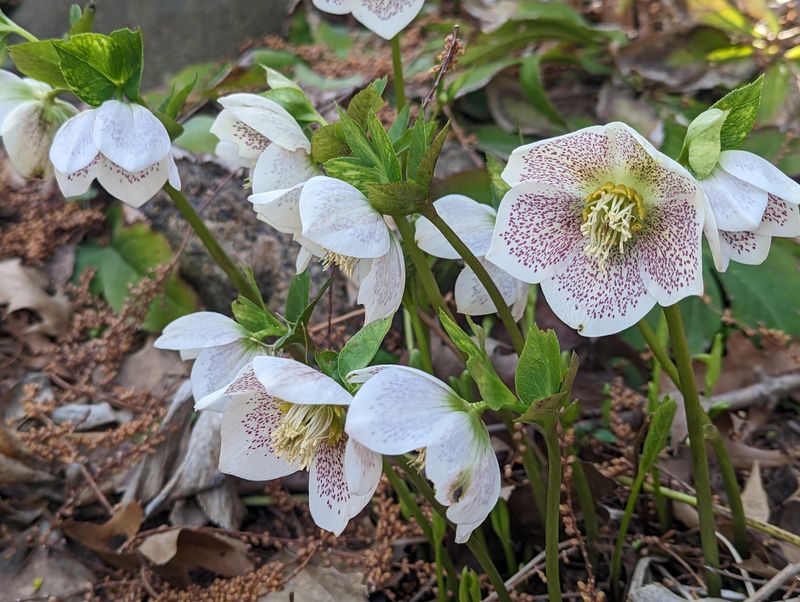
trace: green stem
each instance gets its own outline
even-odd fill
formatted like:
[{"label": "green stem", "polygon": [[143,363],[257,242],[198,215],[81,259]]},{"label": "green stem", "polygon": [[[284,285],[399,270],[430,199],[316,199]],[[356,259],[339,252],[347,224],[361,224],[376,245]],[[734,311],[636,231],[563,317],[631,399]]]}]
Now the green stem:
[{"label": "green stem", "polygon": [[[546,495],[545,488],[542,477],[543,471],[539,460],[533,450],[532,442],[525,435],[524,448],[521,452],[523,467],[529,482],[539,517],[544,517],[546,510]],[[513,417],[508,413],[503,413],[502,418],[507,429],[513,440],[515,432]]]},{"label": "green stem", "polygon": [[[503,580],[486,549],[477,536],[472,536],[466,544],[488,577],[496,592],[499,600],[503,602],[511,602],[511,598],[506,588]],[[396,460],[406,473],[417,489],[431,505],[434,511],[445,517],[444,509],[435,498],[434,493],[427,481],[415,470],[409,464],[408,460],[399,455]]]},{"label": "green stem", "polygon": [[434,206],[430,204],[425,215],[441,233],[475,274],[488,293],[501,319],[511,338],[516,353],[521,356],[525,343],[523,336],[517,325],[505,300],[484,266],[452,229],[437,213]]},{"label": "green stem", "polygon": [[651,351],[663,369],[677,387],[680,387],[680,381],[677,369],[658,339],[657,335],[643,318],[637,324],[639,329]]},{"label": "green stem", "polygon": [[[671,528],[670,519],[665,499],[660,493],[660,489],[656,488],[654,495],[654,503],[662,533],[666,532]],[[650,471],[653,482],[657,484],[661,483],[660,472],[657,466],[653,466]]]},{"label": "green stem", "polygon": [[622,562],[622,556],[624,544],[640,491],[645,479],[638,475],[637,478],[633,480],[615,542],[610,571],[611,571],[611,583],[614,596],[614,599],[618,600],[622,599],[620,589],[620,577]]},{"label": "green stem", "polygon": [[411,321],[417,344],[420,354],[421,363],[424,370],[432,374],[433,370],[432,360],[430,346],[430,339],[425,327],[416,311],[411,314]]},{"label": "green stem", "polygon": [[396,107],[398,111],[402,110],[406,103],[404,79],[403,72],[402,57],[400,45],[400,34],[398,33],[391,41],[392,54],[393,74]]},{"label": "green stem", "polygon": [[434,308],[443,310],[449,317],[453,316],[443,299],[434,275],[430,267],[424,254],[418,246],[415,241],[413,229],[411,225],[405,217],[397,217],[395,222],[401,235],[404,246],[414,265],[424,292],[429,302]]},{"label": "green stem", "polygon": [[261,296],[228,255],[208,229],[186,196],[167,183],[164,189],[180,212],[201,240],[212,257],[219,266],[226,274],[239,293],[257,304],[261,305]]},{"label": "green stem", "polygon": [[548,458],[547,498],[545,522],[545,539],[546,571],[548,596],[549,602],[556,602],[562,600],[559,570],[559,546],[561,483],[562,478],[561,451],[558,436],[556,430],[558,417],[554,414],[551,418],[542,423],[542,430],[546,443]]},{"label": "green stem", "polygon": [[695,383],[691,357],[681,315],[679,306],[676,304],[663,308],[667,320],[672,349],[676,359],[676,367],[684,399],[684,407],[689,435],[693,475],[697,494],[700,537],[705,562],[712,570],[706,572],[706,580],[709,597],[719,597],[721,588],[720,574],[714,571],[719,567],[719,554],[716,539],[709,469],[703,426],[705,412],[700,402]]},{"label": "green stem", "polygon": [[[584,529],[588,544],[588,553],[591,564],[596,567],[598,566],[597,548],[597,543],[599,539],[599,528],[595,504],[595,497],[593,493],[580,460],[576,459],[572,464],[573,481],[577,492],[578,498],[584,521]],[[577,451],[573,449],[573,452],[577,458]]]}]

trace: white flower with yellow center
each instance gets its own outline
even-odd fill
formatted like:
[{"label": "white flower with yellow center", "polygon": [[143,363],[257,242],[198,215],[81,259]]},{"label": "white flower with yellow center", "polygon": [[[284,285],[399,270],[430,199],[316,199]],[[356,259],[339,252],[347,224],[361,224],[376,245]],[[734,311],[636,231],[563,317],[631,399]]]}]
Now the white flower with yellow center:
[{"label": "white flower with yellow center", "polygon": [[414,19],[423,7],[424,0],[313,0],[314,6],[322,11],[339,15],[350,14],[363,25],[378,35],[388,40],[394,37]]},{"label": "white flower with yellow center", "polygon": [[49,158],[49,150],[56,132],[65,121],[77,113],[77,109],[70,104],[53,97],[53,89],[47,84],[30,79],[23,79],[7,71],[0,70],[0,133],[10,162],[24,177],[49,177],[54,173]]},{"label": "white flower with yellow center", "polygon": [[720,153],[718,163],[710,175],[700,181],[700,186],[708,199],[715,218],[717,231],[707,229],[707,236],[718,271],[726,271],[730,261],[753,265],[760,264],[767,258],[773,237],[800,237],[800,185],[763,158],[749,152],[737,150],[727,150]]},{"label": "white flower with yellow center", "polygon": [[[441,198],[434,202],[435,211],[455,232],[477,258],[481,261],[506,302],[511,308],[514,319],[519,321],[525,309],[529,285],[511,276],[484,258],[489,249],[496,220],[496,212],[493,208],[463,195],[453,194]],[[454,293],[457,312],[473,316],[495,313],[496,309],[488,293],[471,268],[465,266],[456,279]],[[431,255],[445,259],[460,259],[459,254],[432,223],[426,218],[422,217],[417,220],[415,227],[415,239],[420,248]]]},{"label": "white flower with yellow center", "polygon": [[523,146],[513,152],[502,178],[512,186],[500,204],[493,237],[486,259],[522,281],[539,284],[549,304],[558,317],[585,336],[602,336],[618,332],[640,321],[656,303],[666,307],[687,296],[703,293],[701,237],[705,221],[714,220],[700,187],[687,170],[652,147],[650,143],[624,123],[611,123]]},{"label": "white flower with yellow center", "polygon": [[222,412],[220,471],[246,479],[260,481],[283,477],[300,470],[309,470],[309,510],[317,525],[338,535],[343,531],[349,520],[358,514],[370,500],[379,482],[382,468],[381,456],[361,445],[344,433],[345,414],[353,399],[350,393],[328,376],[306,365],[290,359],[259,355],[224,390],[199,402],[196,409]]},{"label": "white flower with yellow center", "polygon": [[437,501],[448,507],[446,515],[457,526],[455,542],[466,543],[474,529],[484,521],[495,505],[500,495],[501,481],[499,466],[487,429],[479,415],[485,404],[470,404],[463,400],[448,386],[429,374],[409,367],[392,365],[371,367],[348,374],[348,381],[364,383],[355,395],[347,414],[345,433],[365,447],[382,454],[397,455],[423,449],[425,475],[433,482]]}]

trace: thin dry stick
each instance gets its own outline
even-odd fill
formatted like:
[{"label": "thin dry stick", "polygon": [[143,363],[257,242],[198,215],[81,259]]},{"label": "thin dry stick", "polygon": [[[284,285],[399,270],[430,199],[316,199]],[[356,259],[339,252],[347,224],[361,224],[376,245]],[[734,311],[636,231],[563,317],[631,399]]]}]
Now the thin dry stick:
[{"label": "thin dry stick", "polygon": [[[509,591],[513,589],[518,585],[526,580],[533,573],[539,571],[544,563],[546,553],[542,551],[522,567],[510,578],[505,582],[505,586]],[[558,548],[560,552],[569,549],[576,549],[575,541],[572,538],[559,544]],[[498,597],[494,591],[481,602],[497,602]]]},{"label": "thin dry stick", "polygon": [[447,39],[446,54],[443,59],[438,71],[437,76],[432,87],[423,101],[421,107],[421,112],[423,115],[428,105],[432,99],[441,82],[454,60],[454,59],[460,48],[460,43],[458,38],[459,32],[459,25],[455,24],[451,33]]},{"label": "thin dry stick", "polygon": [[450,348],[458,359],[462,358],[461,352],[452,341],[443,331],[437,321],[419,308],[417,308],[417,312],[423,323],[438,336],[443,343]]},{"label": "thin dry stick", "polygon": [[[743,560],[741,556],[729,539],[719,532],[717,532],[717,538],[724,544],[731,554],[735,561],[737,567],[741,567]],[[739,568],[748,596],[753,596],[755,593],[755,588],[752,583],[748,572],[744,568]]]},{"label": "thin dry stick", "polygon": [[309,333],[314,333],[326,329],[330,326],[338,324],[363,315],[365,312],[365,308],[359,308],[346,313],[331,319],[330,322],[328,320],[313,325],[308,328]]},{"label": "thin dry stick", "polygon": [[87,483],[94,493],[101,505],[105,508],[109,515],[113,515],[113,508],[107,498],[103,493],[87,468],[84,464],[80,463],[79,468]]},{"label": "thin dry stick", "polygon": [[761,602],[772,599],[771,595],[779,589],[788,581],[796,578],[800,573],[800,564],[789,564],[752,595],[745,600],[745,602]]}]

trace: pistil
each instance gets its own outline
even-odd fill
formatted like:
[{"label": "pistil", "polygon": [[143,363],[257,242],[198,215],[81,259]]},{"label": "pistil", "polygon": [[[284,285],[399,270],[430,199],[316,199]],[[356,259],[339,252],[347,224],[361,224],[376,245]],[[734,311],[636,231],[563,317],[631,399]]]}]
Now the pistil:
[{"label": "pistil", "polygon": [[273,440],[276,455],[290,462],[298,462],[303,469],[309,469],[319,445],[325,443],[332,446],[342,437],[344,426],[344,408],[339,406],[321,405],[301,405],[284,402],[280,407],[283,415],[278,426],[273,433]]},{"label": "pistil", "polygon": [[322,257],[321,262],[324,269],[328,269],[333,265],[339,268],[342,273],[349,278],[353,275],[358,259],[353,257],[343,255],[330,251],[326,251],[325,255]]},{"label": "pistil", "polygon": [[580,231],[588,238],[585,248],[586,253],[597,259],[600,265],[604,266],[612,252],[616,250],[623,255],[625,246],[635,233],[642,229],[646,215],[642,196],[637,191],[626,185],[607,182],[586,197],[582,216],[584,220]]}]

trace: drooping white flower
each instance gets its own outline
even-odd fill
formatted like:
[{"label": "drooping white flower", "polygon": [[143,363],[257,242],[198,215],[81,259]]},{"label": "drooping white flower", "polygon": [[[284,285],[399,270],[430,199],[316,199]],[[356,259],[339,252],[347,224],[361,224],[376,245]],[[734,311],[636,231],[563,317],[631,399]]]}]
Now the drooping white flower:
[{"label": "drooping white flower", "polygon": [[[433,203],[438,214],[455,232],[484,266],[506,301],[511,308],[514,319],[519,320],[524,312],[527,300],[529,285],[511,276],[484,258],[489,249],[496,218],[496,212],[493,208],[463,195],[453,194],[441,198]],[[456,280],[454,291],[457,312],[473,316],[477,316],[495,313],[496,309],[487,292],[471,268],[465,266]],[[433,256],[446,259],[460,259],[459,254],[431,222],[422,216],[416,223],[415,239],[421,249]]]},{"label": "drooping white flower", "polygon": [[77,113],[77,109],[70,104],[51,96],[53,89],[47,84],[31,79],[23,79],[5,70],[0,70],[0,131],[7,154],[12,165],[25,177],[50,177],[53,171],[49,158],[49,150],[57,130],[68,119]]},{"label": "drooping white flower", "polygon": [[180,188],[180,180],[176,165],[170,154],[171,142],[164,125],[146,108],[138,104],[109,99],[97,108],[84,111],[68,120],[57,132],[50,150],[50,158],[55,168],[56,178],[63,194],[68,197],[85,193],[95,179],[113,196],[134,207],[139,207],[155,195],[167,181],[175,188]]},{"label": "drooping white flower", "polygon": [[235,321],[219,313],[206,311],[189,314],[179,318],[167,325],[162,334],[154,343],[155,348],[179,351],[183,360],[194,360],[191,375],[193,395],[198,401],[226,387],[253,358],[264,353],[263,347],[251,338],[245,329]]},{"label": "drooping white flower", "polygon": [[753,265],[761,264],[768,256],[772,237],[789,237],[800,236],[800,185],[766,160],[752,153],[738,150],[727,150],[720,153],[719,161],[710,175],[699,182],[708,200],[715,218],[716,228],[709,223],[705,229],[718,271],[726,271],[730,261]]},{"label": "drooping white flower", "polygon": [[343,181],[325,176],[315,176],[304,183],[298,196],[285,195],[277,201],[259,206],[259,215],[282,232],[291,233],[301,246],[297,267],[298,271],[304,270],[313,256],[321,259],[326,267],[334,265],[359,285],[358,303],[364,305],[366,323],[393,315],[401,305],[405,280],[405,263],[399,241],[380,213],[371,206],[367,198],[358,189]]},{"label": "drooping white flower", "polygon": [[339,15],[350,14],[363,25],[378,35],[388,40],[395,36],[415,18],[422,8],[425,0],[314,0],[314,6],[325,12]]},{"label": "drooping white flower", "polygon": [[501,202],[491,246],[486,258],[516,278],[531,283],[539,283],[550,306],[562,320],[585,336],[599,336],[616,333],[636,323],[657,303],[666,307],[687,296],[703,294],[701,237],[705,219],[714,219],[699,185],[684,168],[652,147],[650,143],[625,124],[615,122],[604,126],[596,126],[515,149],[502,176],[512,186]]},{"label": "drooping white flower", "polygon": [[391,365],[372,367],[350,373],[347,380],[364,383],[354,397],[347,415],[345,432],[365,447],[382,454],[397,455],[424,448],[425,475],[433,482],[437,501],[448,507],[446,517],[457,525],[455,542],[463,543],[468,540],[472,531],[485,520],[499,498],[501,483],[499,465],[485,425],[477,412],[448,386],[429,374],[409,367]]},{"label": "drooping white flower", "polygon": [[309,470],[309,510],[317,525],[338,535],[343,531],[349,520],[358,514],[370,500],[378,484],[382,468],[380,455],[362,446],[344,433],[345,414],[352,400],[350,393],[328,376],[306,365],[290,359],[267,356],[254,358],[221,394],[210,397],[198,404],[197,409],[223,412],[221,434],[220,471],[251,480],[270,480],[291,474],[299,470]]}]

